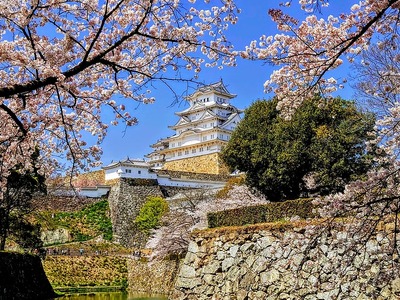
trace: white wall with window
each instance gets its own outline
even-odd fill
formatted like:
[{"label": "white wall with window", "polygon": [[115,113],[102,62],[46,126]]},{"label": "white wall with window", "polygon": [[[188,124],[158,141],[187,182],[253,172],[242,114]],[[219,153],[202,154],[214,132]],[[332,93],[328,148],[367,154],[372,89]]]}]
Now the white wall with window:
[{"label": "white wall with window", "polygon": [[103,167],[105,174],[105,180],[109,180],[121,178],[131,178],[152,179],[156,179],[157,177],[155,173],[150,170],[150,165],[143,160],[132,160],[128,159],[126,160],[112,163],[107,166]]}]

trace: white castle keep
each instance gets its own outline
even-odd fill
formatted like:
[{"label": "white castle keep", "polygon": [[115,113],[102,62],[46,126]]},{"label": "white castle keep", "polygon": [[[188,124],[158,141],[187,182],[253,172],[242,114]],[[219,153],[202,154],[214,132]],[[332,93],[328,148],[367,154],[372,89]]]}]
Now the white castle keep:
[{"label": "white castle keep", "polygon": [[[190,103],[188,108],[175,114],[180,118],[175,125],[169,127],[175,132],[169,137],[161,139],[152,145],[153,151],[145,157],[148,159],[127,159],[120,161],[113,162],[103,168],[106,185],[101,188],[107,187],[107,181],[123,178],[144,179],[150,179],[157,180],[159,185],[196,188],[203,187],[217,188],[224,185],[224,181],[219,179],[220,175],[225,176],[229,175],[228,169],[220,159],[220,152],[228,142],[233,131],[241,120],[242,111],[234,106],[229,102],[237,96],[230,93],[222,81],[200,87],[185,99]],[[93,197],[99,192],[100,185],[96,190],[92,188],[83,188],[81,193]],[[189,174],[202,175],[204,176],[193,176]]]},{"label": "white castle keep", "polygon": [[161,139],[151,146],[154,150],[147,157],[151,166],[154,170],[161,169],[173,171],[181,171],[197,173],[218,174],[226,173],[227,171],[221,164],[218,155],[229,140],[233,131],[241,119],[240,115],[243,111],[230,104],[230,100],[237,96],[230,93],[221,81],[205,86],[199,88],[192,94],[185,98],[189,104],[188,108],[175,114],[180,118],[175,125],[169,127],[176,132],[172,136]]}]

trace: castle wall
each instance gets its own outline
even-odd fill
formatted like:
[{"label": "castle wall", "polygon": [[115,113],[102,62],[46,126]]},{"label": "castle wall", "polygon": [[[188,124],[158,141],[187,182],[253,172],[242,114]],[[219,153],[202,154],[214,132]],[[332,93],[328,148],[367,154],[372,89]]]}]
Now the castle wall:
[{"label": "castle wall", "polygon": [[163,176],[167,176],[174,179],[185,179],[203,181],[214,181],[225,182],[227,181],[232,177],[228,174],[219,174],[201,173],[197,173],[178,171],[164,170],[160,170],[157,172],[160,177]]},{"label": "castle wall", "polygon": [[191,172],[195,173],[216,174],[220,174],[222,175],[226,174],[230,174],[228,169],[220,157],[219,153],[212,153],[214,154],[209,154],[201,156],[185,158],[183,159],[165,162],[163,169],[171,171]]},{"label": "castle wall", "polygon": [[113,240],[118,243],[126,247],[143,248],[147,242],[148,236],[139,230],[136,226],[134,220],[138,215],[141,208],[146,201],[148,196],[172,197],[179,193],[189,191],[192,189],[187,187],[165,186],[160,186],[157,180],[149,179],[137,179],[121,178],[114,182],[111,188],[108,199],[110,208],[113,232]]},{"label": "castle wall", "polygon": [[9,252],[0,252],[0,299],[3,300],[7,299],[12,300],[16,299],[21,300],[28,300],[51,299],[57,296],[49,282],[44,271],[40,258],[34,255]]},{"label": "castle wall", "polygon": [[147,240],[147,236],[136,227],[134,221],[148,196],[157,196],[164,197],[156,180],[147,179],[135,179],[121,178],[111,189],[109,196],[109,202],[111,214],[114,241],[119,243],[127,247],[143,248]]},{"label": "castle wall", "polygon": [[[379,230],[363,245],[349,249],[343,244],[350,241],[357,241],[362,234],[349,234],[348,224],[343,223],[343,227],[332,232],[321,230],[317,240],[313,241],[305,233],[304,225],[300,222],[292,228],[270,224],[261,224],[232,228],[223,228],[198,232],[193,235],[185,258],[178,274],[173,295],[170,299],[181,300],[232,299],[250,300],[269,299],[303,299],[307,300],[322,299],[397,299],[400,292],[400,281],[395,272],[390,276],[381,271],[396,267],[392,256],[384,253],[393,242],[385,231]],[[314,225],[315,231],[319,225]]]},{"label": "castle wall", "polygon": [[128,275],[128,281],[129,291],[133,293],[158,294],[168,295],[173,288],[176,276],[180,266],[180,260],[166,260],[149,262],[138,260],[133,260],[131,259],[127,261]]}]

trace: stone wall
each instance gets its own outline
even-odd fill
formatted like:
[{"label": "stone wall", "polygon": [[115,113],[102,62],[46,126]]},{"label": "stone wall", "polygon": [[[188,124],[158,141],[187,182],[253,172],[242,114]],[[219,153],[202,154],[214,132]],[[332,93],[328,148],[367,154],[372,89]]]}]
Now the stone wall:
[{"label": "stone wall", "polygon": [[147,240],[147,236],[137,229],[134,223],[134,221],[146,199],[149,196],[163,196],[160,188],[158,185],[156,180],[134,179],[121,178],[111,189],[110,194],[108,199],[110,207],[113,231],[113,240],[127,247],[143,248]]},{"label": "stone wall", "polygon": [[66,243],[72,241],[71,233],[67,229],[63,228],[57,228],[53,230],[45,230],[41,231],[41,234],[40,238],[43,242],[43,245],[46,246],[56,244],[61,244]]},{"label": "stone wall", "polygon": [[232,177],[228,174],[220,174],[198,173],[180,171],[164,170],[160,170],[156,172],[160,175],[166,175],[174,179],[187,179],[205,181],[226,181],[230,179]]},{"label": "stone wall", "polygon": [[193,190],[197,190],[197,189],[181,187],[159,186],[165,198],[172,197],[173,197],[178,194],[182,193],[186,193],[191,191]]},{"label": "stone wall", "polygon": [[168,295],[172,290],[180,264],[180,260],[167,260],[151,262],[145,262],[138,260],[128,260],[128,281],[129,291],[133,293],[156,294]]},{"label": "stone wall", "polygon": [[228,169],[221,159],[219,153],[211,154],[182,159],[173,161],[165,162],[163,169],[171,171],[178,171],[195,173],[214,174],[219,174],[226,175],[230,173]]},{"label": "stone wall", "polygon": [[[226,229],[210,230],[194,235],[176,281],[172,299],[270,299],[380,299],[399,299],[400,287],[400,278],[380,274],[383,269],[390,270],[394,259],[381,251],[390,243],[382,232],[372,236],[363,249],[346,249],[343,245],[344,241],[355,238],[340,231],[333,235],[321,234],[317,243],[310,243],[304,235],[304,226],[299,223],[292,226],[279,226],[270,224],[241,227],[234,229]],[[298,248],[288,246],[288,239],[298,242]],[[310,245],[309,251],[305,251],[306,245]],[[337,271],[345,270],[344,275]]]}]

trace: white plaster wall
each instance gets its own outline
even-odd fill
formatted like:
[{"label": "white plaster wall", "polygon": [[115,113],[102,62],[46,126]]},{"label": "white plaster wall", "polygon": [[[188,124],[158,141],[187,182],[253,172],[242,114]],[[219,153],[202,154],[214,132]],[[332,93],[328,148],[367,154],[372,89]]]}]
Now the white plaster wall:
[{"label": "white plaster wall", "polygon": [[[157,177],[158,176],[154,173],[148,171],[150,170],[146,168],[136,167],[126,167],[122,166],[114,169],[105,170],[105,180],[109,180],[119,178],[130,178],[151,179],[156,179]],[[126,170],[130,170],[130,173],[129,171],[127,172]]]},{"label": "white plaster wall", "polygon": [[120,178],[119,174],[117,172],[118,169],[107,169],[109,170],[105,170],[105,180],[110,180],[118,178]]},{"label": "white plaster wall", "polygon": [[173,179],[168,177],[160,176],[157,179],[159,185],[165,186],[178,187],[200,188],[220,188],[224,186],[226,182],[221,182],[199,181],[191,180]]},{"label": "white plaster wall", "polygon": [[186,146],[188,145],[200,143],[200,135],[198,134],[190,136],[186,136],[183,138],[182,145],[182,146]]},{"label": "white plaster wall", "polygon": [[92,198],[99,198],[106,195],[110,190],[110,187],[99,187],[95,188],[84,188],[78,191],[78,193],[80,196]]}]

